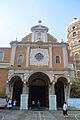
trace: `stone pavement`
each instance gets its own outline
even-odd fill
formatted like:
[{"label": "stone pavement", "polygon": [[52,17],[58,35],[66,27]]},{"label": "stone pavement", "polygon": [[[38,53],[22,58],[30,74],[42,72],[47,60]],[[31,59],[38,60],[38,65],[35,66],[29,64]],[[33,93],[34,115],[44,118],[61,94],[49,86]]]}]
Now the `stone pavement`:
[{"label": "stone pavement", "polygon": [[[22,110],[14,110],[16,111],[12,110],[0,110],[0,120],[64,120],[63,113],[62,111],[34,111],[28,110],[30,111]],[[68,120],[80,120],[80,111],[68,111],[69,117],[64,119]]]}]

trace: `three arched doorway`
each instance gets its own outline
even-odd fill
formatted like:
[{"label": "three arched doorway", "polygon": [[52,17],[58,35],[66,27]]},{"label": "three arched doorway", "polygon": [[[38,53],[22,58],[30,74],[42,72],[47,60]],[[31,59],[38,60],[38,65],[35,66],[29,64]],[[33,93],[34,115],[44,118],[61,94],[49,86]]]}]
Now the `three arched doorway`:
[{"label": "three arched doorway", "polygon": [[14,99],[17,101],[16,104],[16,106],[20,106],[20,97],[22,93],[23,85],[23,83],[20,77],[19,76],[16,76],[12,77],[11,81],[11,85],[13,90],[12,91],[12,103]]},{"label": "three arched doorway", "polygon": [[57,108],[62,108],[63,106],[63,104],[65,100],[65,87],[68,83],[67,79],[63,77],[62,77],[58,78],[58,79],[55,85],[55,91],[57,102]]},{"label": "three arched doorway", "polygon": [[41,72],[38,72],[34,73],[34,74],[30,76],[29,81],[29,97],[28,104],[29,102],[29,107],[32,107],[32,101],[35,101],[35,108],[37,105],[38,99],[40,102],[40,106],[43,107],[49,107],[49,86],[48,88],[49,84],[49,77],[45,74]]}]

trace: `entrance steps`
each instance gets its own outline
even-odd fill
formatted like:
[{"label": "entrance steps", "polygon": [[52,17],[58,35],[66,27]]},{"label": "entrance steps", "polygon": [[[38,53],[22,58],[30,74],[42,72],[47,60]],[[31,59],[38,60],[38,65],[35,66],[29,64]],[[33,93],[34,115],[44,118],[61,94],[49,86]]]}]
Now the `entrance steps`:
[{"label": "entrance steps", "polygon": [[45,111],[50,109],[45,107],[40,107],[40,109],[36,108],[38,107],[32,108],[31,107],[27,110],[36,111]]}]

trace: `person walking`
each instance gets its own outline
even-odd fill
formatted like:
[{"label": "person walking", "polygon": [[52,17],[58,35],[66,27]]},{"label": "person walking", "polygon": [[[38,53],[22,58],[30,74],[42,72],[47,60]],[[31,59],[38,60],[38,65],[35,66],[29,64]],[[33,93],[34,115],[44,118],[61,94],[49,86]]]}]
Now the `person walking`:
[{"label": "person walking", "polygon": [[66,102],[64,102],[63,107],[63,112],[64,118],[67,117],[68,117],[68,113],[67,112],[68,108]]}]

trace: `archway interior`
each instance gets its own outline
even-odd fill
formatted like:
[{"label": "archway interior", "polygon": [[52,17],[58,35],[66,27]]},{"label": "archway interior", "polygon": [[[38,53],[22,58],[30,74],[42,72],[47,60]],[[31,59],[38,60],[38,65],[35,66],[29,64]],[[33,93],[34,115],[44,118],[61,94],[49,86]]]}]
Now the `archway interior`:
[{"label": "archway interior", "polygon": [[58,79],[56,84],[55,85],[55,92],[57,99],[57,108],[62,108],[63,106],[63,104],[65,100],[64,87],[64,85],[67,85],[67,79],[63,77],[62,77]]},{"label": "archway interior", "polygon": [[[40,106],[42,107],[45,107],[46,105],[46,87],[44,86],[31,86],[30,90],[31,88],[31,101],[35,101],[35,107],[37,107],[37,103],[39,99],[40,102]],[[32,106],[32,103],[31,104]]]},{"label": "archway interior", "polygon": [[21,78],[17,76],[16,76],[12,78],[13,84],[13,91],[12,102],[15,98],[16,102],[16,106],[20,106],[20,97],[22,93],[23,84]]},{"label": "archway interior", "polygon": [[44,76],[43,73],[35,73],[37,74],[31,76],[34,76],[31,78],[34,78],[30,80],[29,91],[29,107],[32,107],[32,101],[35,101],[35,107],[37,107],[37,103],[39,99],[40,103],[40,106],[43,107],[48,107],[49,105],[48,101],[49,102],[48,98],[49,100],[48,96],[49,98],[48,94],[49,95],[48,91],[49,93],[48,89],[48,85],[46,77],[42,77]]}]

